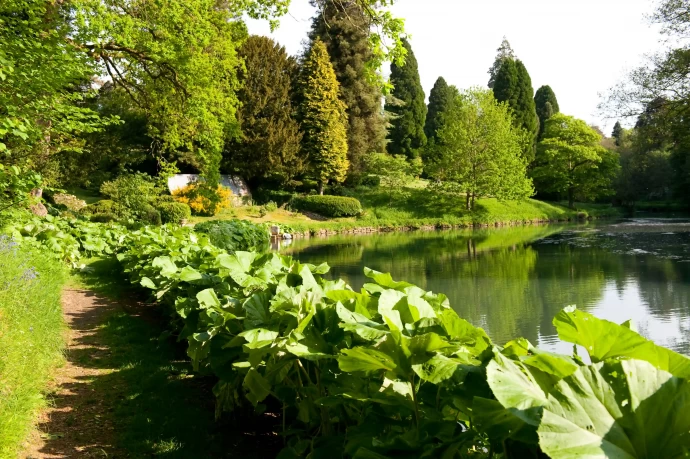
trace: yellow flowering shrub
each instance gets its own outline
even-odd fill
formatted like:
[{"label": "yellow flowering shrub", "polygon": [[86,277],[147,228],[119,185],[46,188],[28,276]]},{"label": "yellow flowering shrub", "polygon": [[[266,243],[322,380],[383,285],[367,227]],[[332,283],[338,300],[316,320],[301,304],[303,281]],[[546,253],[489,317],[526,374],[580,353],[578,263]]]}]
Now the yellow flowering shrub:
[{"label": "yellow flowering shrub", "polygon": [[176,201],[189,205],[194,215],[211,216],[215,215],[223,209],[228,208],[231,204],[232,190],[220,185],[214,190],[203,184],[196,183],[192,183],[171,193]]}]

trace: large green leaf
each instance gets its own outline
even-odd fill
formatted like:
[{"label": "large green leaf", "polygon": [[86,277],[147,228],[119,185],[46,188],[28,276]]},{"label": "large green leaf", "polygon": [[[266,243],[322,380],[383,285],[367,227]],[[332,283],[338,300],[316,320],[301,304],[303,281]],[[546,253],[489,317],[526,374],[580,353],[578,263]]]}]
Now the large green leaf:
[{"label": "large green leaf", "polygon": [[214,290],[212,289],[206,289],[196,294],[196,296],[198,301],[201,308],[204,309],[215,307],[220,307],[220,302]]},{"label": "large green leaf", "polygon": [[339,366],[342,371],[349,372],[354,372],[361,371],[368,372],[382,370],[390,371],[395,369],[396,365],[393,359],[385,353],[372,349],[361,347],[343,350],[338,359]]},{"label": "large green leaf", "polygon": [[164,277],[168,278],[173,276],[177,272],[177,268],[175,264],[170,257],[164,256],[166,257],[158,257],[153,260],[152,266],[160,269],[160,274]]},{"label": "large green leaf", "polygon": [[270,394],[271,386],[269,382],[259,373],[254,369],[250,369],[244,379],[243,385],[247,391],[246,397],[255,405],[265,399]]},{"label": "large green leaf", "polygon": [[271,314],[269,309],[271,296],[270,292],[257,292],[250,297],[244,302],[243,307],[246,316],[245,323],[245,328],[253,328],[268,324],[270,321]]},{"label": "large green leaf", "polygon": [[372,341],[383,337],[387,332],[382,325],[372,321],[360,314],[351,311],[346,308],[339,302],[336,306],[337,313],[341,322],[339,326],[345,330],[353,332],[365,340]]},{"label": "large green leaf", "polygon": [[646,458],[673,458],[686,457],[690,452],[690,383],[639,359],[604,362],[581,368],[572,375],[558,382],[549,395],[538,431],[541,448],[553,459],[598,458],[629,459]]},{"label": "large green leaf", "polygon": [[414,285],[409,283],[401,281],[399,282],[394,281],[389,273],[383,273],[373,270],[369,268],[365,267],[364,272],[365,276],[371,279],[380,286],[397,290],[401,290]]},{"label": "large green leaf", "polygon": [[394,290],[385,290],[380,295],[378,307],[378,311],[389,327],[393,330],[401,331],[405,329],[400,314],[400,312],[395,308],[407,298],[404,293]]},{"label": "large green leaf", "polygon": [[546,405],[547,396],[534,377],[522,363],[514,361],[504,356],[499,352],[494,352],[494,359],[487,365],[487,380],[496,398],[504,407],[523,410]]},{"label": "large green leaf", "polygon": [[626,326],[616,324],[606,320],[599,319],[592,315],[572,307],[567,307],[555,317],[553,322],[557,329],[559,336],[562,340],[580,345],[586,349],[594,363],[613,358],[630,358],[647,361],[658,368],[667,371],[676,376],[686,379],[690,379],[690,358],[684,356],[657,345],[643,337]]},{"label": "large green leaf", "polygon": [[433,384],[438,384],[452,377],[458,369],[461,363],[457,360],[440,355],[436,355],[422,364],[412,365],[412,369],[420,378]]}]

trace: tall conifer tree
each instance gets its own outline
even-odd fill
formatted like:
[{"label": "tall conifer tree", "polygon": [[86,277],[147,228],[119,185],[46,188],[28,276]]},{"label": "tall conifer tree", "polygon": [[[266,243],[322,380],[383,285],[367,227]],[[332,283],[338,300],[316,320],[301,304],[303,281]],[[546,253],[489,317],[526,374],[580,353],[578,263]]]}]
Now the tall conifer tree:
[{"label": "tall conifer tree", "polygon": [[497,75],[503,63],[507,59],[515,59],[515,54],[510,44],[505,36],[504,36],[501,44],[497,50],[497,54],[494,62],[488,72],[490,76],[488,84],[489,88],[493,89]]},{"label": "tall conifer tree", "polygon": [[429,99],[428,109],[424,131],[428,141],[435,138],[438,130],[441,127],[443,114],[452,106],[454,99],[458,92],[453,86],[449,86],[443,77],[439,77],[430,92]]},{"label": "tall conifer tree", "polygon": [[403,154],[410,158],[419,157],[419,150],[425,146],[427,141],[424,131],[427,111],[424,92],[419,77],[417,60],[408,41],[403,39],[403,44],[407,51],[405,63],[402,67],[392,63],[391,68],[391,74],[390,81],[394,88],[392,92],[393,99],[398,99],[396,103],[386,103],[386,111],[392,113],[391,126],[388,136],[389,142],[388,151],[393,154]]},{"label": "tall conifer tree", "polygon": [[316,37],[304,58],[299,81],[299,96],[300,104],[299,111],[300,125],[303,135],[302,147],[309,160],[311,172],[319,183],[320,194],[323,194],[324,188],[331,181],[340,183],[345,180],[349,165],[347,157],[348,148],[347,139],[347,120],[346,107],[339,96],[339,85],[325,45],[320,39]]},{"label": "tall conifer tree", "polygon": [[366,74],[367,63],[373,58],[369,41],[370,31],[370,18],[357,2],[328,2],[313,20],[311,35],[312,40],[318,37],[325,43],[339,83],[341,98],[346,104],[349,123],[348,130],[348,154],[351,172],[360,173],[364,167],[367,155],[371,153],[384,151],[386,134],[385,121],[382,110],[382,97],[381,88],[377,87]]},{"label": "tall conifer tree", "polygon": [[622,125],[621,125],[619,121],[617,121],[614,126],[612,133],[612,137],[615,139],[615,144],[618,146],[622,145],[621,144],[621,139],[623,131]]},{"label": "tall conifer tree", "polygon": [[534,159],[536,148],[536,143],[539,130],[539,120],[537,115],[531,79],[524,65],[520,60],[506,59],[501,66],[498,72],[493,90],[496,98],[499,102],[506,102],[513,111],[513,115],[516,126],[523,128],[527,132],[530,141],[525,148],[524,157],[530,164]]},{"label": "tall conifer tree", "polygon": [[240,55],[244,58],[245,68],[240,76],[243,86],[237,94],[242,106],[238,109],[238,119],[242,133],[240,139],[231,142],[225,147],[223,167],[227,172],[238,173],[251,183],[269,177],[285,183],[303,170],[304,162],[300,154],[301,136],[291,101],[293,81],[297,68],[295,60],[289,57],[284,48],[268,37],[250,36],[240,48]]},{"label": "tall conifer tree", "polygon": [[538,89],[534,97],[536,109],[540,124],[539,131],[539,138],[540,140],[544,131],[547,120],[555,114],[560,112],[559,105],[554,92],[547,84]]}]

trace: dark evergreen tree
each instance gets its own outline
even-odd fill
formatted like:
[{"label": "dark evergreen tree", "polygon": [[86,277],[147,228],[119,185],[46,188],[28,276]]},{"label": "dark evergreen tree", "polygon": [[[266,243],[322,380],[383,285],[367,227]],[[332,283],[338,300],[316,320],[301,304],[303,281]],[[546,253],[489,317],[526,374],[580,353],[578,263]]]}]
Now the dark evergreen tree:
[{"label": "dark evergreen tree", "polygon": [[612,133],[612,136],[615,140],[616,147],[621,145],[621,139],[623,131],[623,129],[619,121],[617,121],[614,126]]},{"label": "dark evergreen tree", "polygon": [[548,119],[555,114],[560,112],[559,106],[554,92],[548,85],[544,85],[537,90],[534,98],[537,115],[539,119],[539,139],[540,139],[544,131],[545,126]]},{"label": "dark evergreen tree", "polygon": [[539,119],[537,115],[531,79],[523,63],[519,60],[508,58],[503,63],[498,72],[493,90],[495,96],[498,101],[507,103],[513,111],[513,115],[516,126],[523,128],[529,135],[531,142],[526,146],[524,154],[525,159],[529,164],[534,160],[537,138],[539,131]]},{"label": "dark evergreen tree", "polygon": [[225,172],[241,174],[250,184],[269,177],[283,183],[288,181],[303,170],[305,162],[300,154],[300,143],[302,136],[295,118],[291,101],[293,82],[297,67],[293,58],[289,57],[284,48],[268,37],[258,36],[250,36],[239,50],[245,62],[245,68],[241,75],[242,87],[237,94],[241,104],[237,114],[242,133],[239,139],[229,142],[225,149],[223,167]]},{"label": "dark evergreen tree", "polygon": [[366,66],[372,55],[369,39],[370,33],[370,18],[357,2],[328,2],[314,19],[310,36],[313,41],[317,36],[326,44],[340,87],[341,98],[346,103],[349,123],[348,130],[348,155],[350,162],[350,170],[356,174],[362,171],[368,154],[385,151],[386,127],[381,105],[383,92],[367,77]]},{"label": "dark evergreen tree", "polygon": [[428,141],[436,138],[437,130],[441,127],[443,115],[452,104],[454,98],[458,91],[453,86],[449,86],[443,77],[439,77],[436,82],[430,93],[429,99],[428,110],[424,131]]},{"label": "dark evergreen tree", "polygon": [[504,35],[502,42],[500,46],[497,50],[497,54],[493,64],[488,72],[490,75],[490,79],[488,83],[488,87],[492,89],[494,88],[495,81],[499,71],[503,63],[507,59],[515,59],[515,55],[513,49],[508,41]]},{"label": "dark evergreen tree", "polygon": [[410,158],[418,157],[420,149],[426,145],[427,141],[424,131],[427,111],[424,92],[422,88],[418,71],[418,64],[409,42],[404,39],[403,44],[407,51],[405,63],[402,67],[392,63],[391,68],[391,75],[390,80],[393,87],[392,94],[393,98],[398,100],[392,104],[387,102],[385,108],[392,116],[388,138],[389,142],[388,151],[393,154],[403,154]]}]

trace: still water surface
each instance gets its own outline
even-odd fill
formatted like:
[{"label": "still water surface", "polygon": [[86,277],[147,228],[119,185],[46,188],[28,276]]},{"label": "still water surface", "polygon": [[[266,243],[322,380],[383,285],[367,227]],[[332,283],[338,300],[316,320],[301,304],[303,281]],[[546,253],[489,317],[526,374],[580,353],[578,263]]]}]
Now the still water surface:
[{"label": "still water surface", "polygon": [[297,240],[280,250],[304,262],[319,263],[326,261],[332,268],[330,276],[343,278],[357,290],[367,281],[363,274],[364,267],[391,273],[394,279],[412,282],[427,290],[445,293],[460,316],[485,329],[495,342],[501,343],[522,336],[543,348],[564,352],[571,350],[571,345],[559,342],[551,319],[565,306],[575,305],[602,318],[619,322],[631,319],[641,334],[671,349],[690,355],[690,218],[637,218],[614,222],[561,226],[532,226],[503,229],[379,234],[366,236],[338,236],[322,239]]}]

